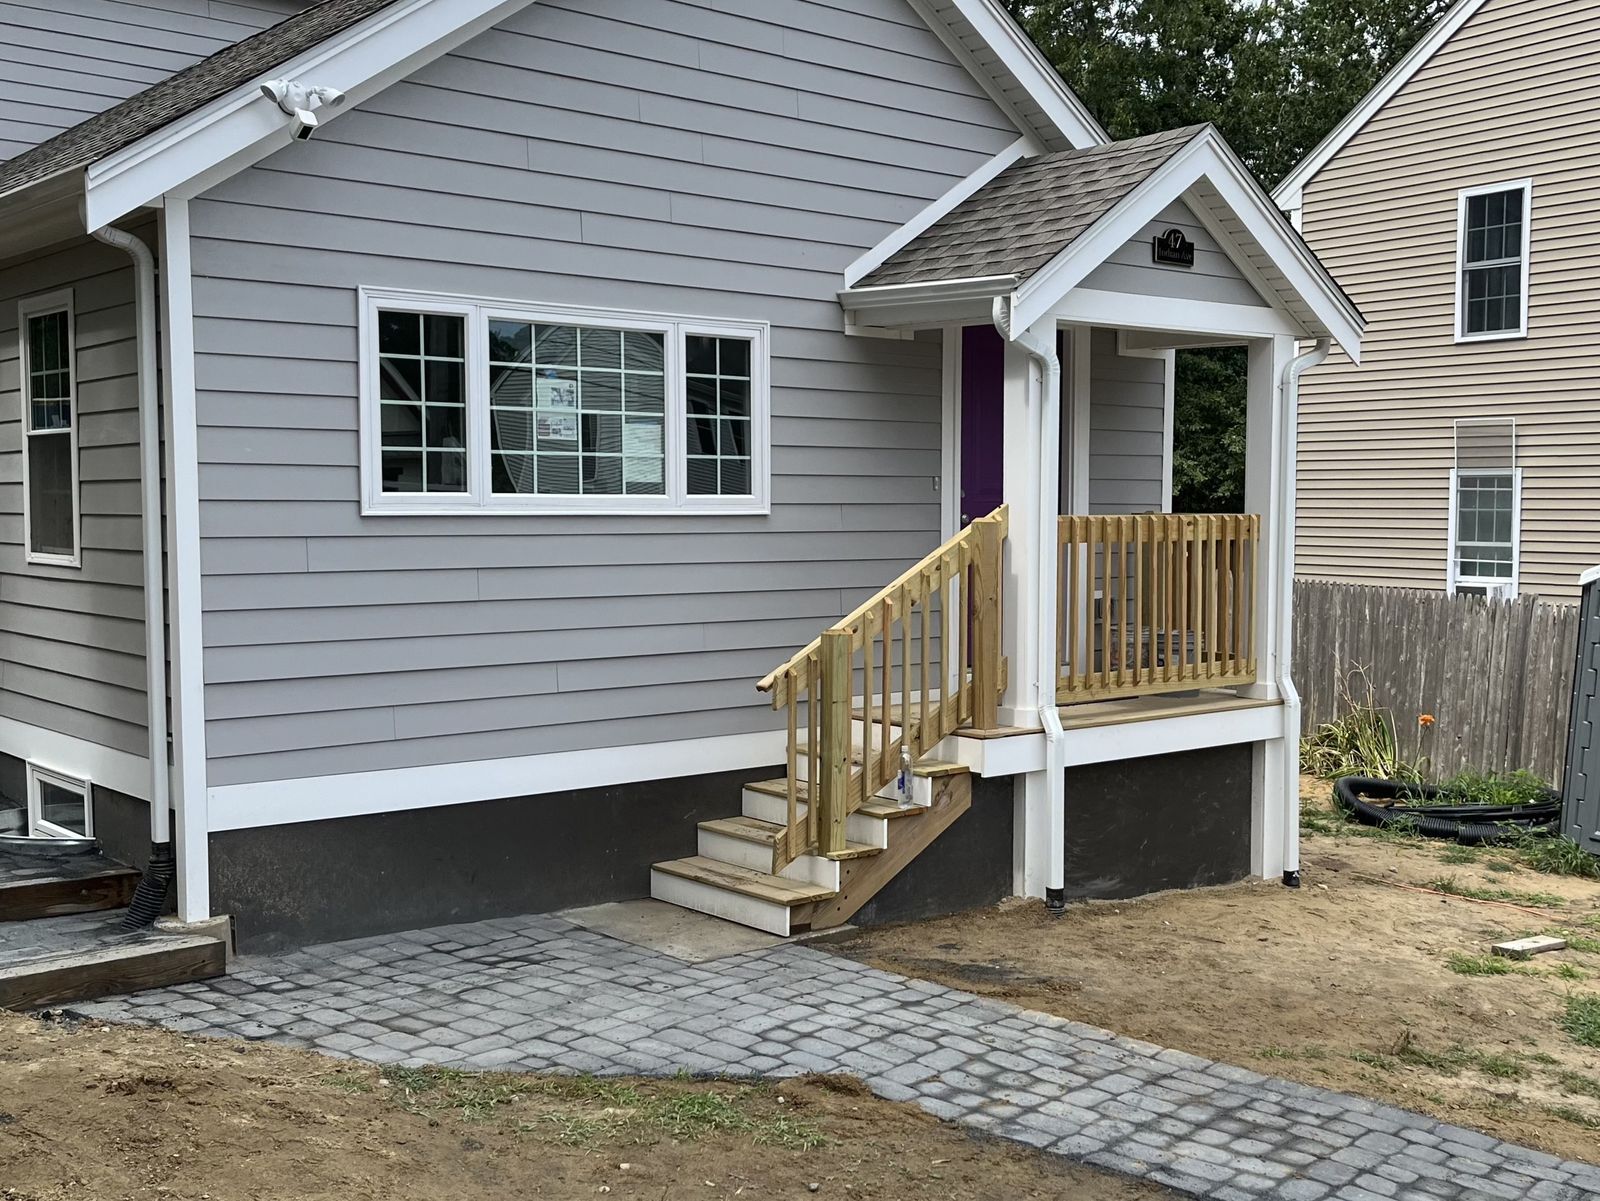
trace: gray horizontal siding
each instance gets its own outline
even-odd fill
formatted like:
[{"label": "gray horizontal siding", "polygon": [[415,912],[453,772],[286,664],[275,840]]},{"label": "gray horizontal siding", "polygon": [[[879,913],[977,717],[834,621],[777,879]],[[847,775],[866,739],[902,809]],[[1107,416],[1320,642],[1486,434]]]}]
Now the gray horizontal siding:
[{"label": "gray horizontal siding", "polygon": [[[1093,289],[1192,300],[1260,306],[1268,304],[1189,206],[1180,200],[1173,203],[1088,275],[1081,286]],[[1195,246],[1195,263],[1192,269],[1154,263],[1152,239],[1173,228],[1181,229]]]},{"label": "gray horizontal siding", "polygon": [[[0,715],[136,754],[146,754],[144,647],[137,398],[132,275],[126,254],[84,239],[29,261],[0,267]],[[26,563],[24,552],[17,300],[69,286],[74,290],[82,519],[82,567],[77,569]]]},{"label": "gray horizontal siding", "polygon": [[[846,5],[779,0],[748,13],[675,0],[545,0],[211,193],[194,206],[208,736],[213,785],[744,733],[776,725],[753,682],[938,540],[940,344],[845,338],[835,294],[848,263],[1013,140],[1017,133],[903,0]],[[360,517],[355,289],[365,284],[772,322],[772,514],[768,517]]]},{"label": "gray horizontal siding", "polygon": [[69,5],[43,0],[0,0],[0,160],[8,159],[236,41],[270,25],[305,6],[292,0],[238,0],[232,4],[206,0],[73,0]]},{"label": "gray horizontal siding", "polygon": [[1118,355],[1115,331],[1097,328],[1092,332],[1090,373],[1089,512],[1121,514],[1163,510],[1169,502],[1165,489],[1165,364],[1161,359]]}]

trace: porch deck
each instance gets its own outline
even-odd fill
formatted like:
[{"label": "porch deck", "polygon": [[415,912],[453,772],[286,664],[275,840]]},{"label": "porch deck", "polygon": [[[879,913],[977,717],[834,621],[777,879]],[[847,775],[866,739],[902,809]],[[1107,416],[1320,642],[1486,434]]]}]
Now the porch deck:
[{"label": "porch deck", "polygon": [[1279,706],[1282,702],[1277,699],[1260,699],[1240,696],[1228,689],[1209,689],[1190,694],[1172,694],[1129,697],[1064,706],[1059,710],[1063,729],[1070,731],[1131,724],[1173,718],[1197,716]]}]

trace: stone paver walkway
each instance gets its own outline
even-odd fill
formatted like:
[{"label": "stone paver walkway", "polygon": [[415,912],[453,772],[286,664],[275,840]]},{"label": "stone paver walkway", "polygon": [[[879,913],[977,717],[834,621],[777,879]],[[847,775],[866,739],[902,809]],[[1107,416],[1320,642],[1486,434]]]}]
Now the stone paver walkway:
[{"label": "stone paver walkway", "polygon": [[84,1016],[158,1024],[177,1031],[278,1041],[371,1061],[483,1068],[653,1074],[689,1072],[777,1075],[843,1071],[861,1076],[878,1094],[991,1133],[1218,1201],[1271,1197],[1295,1201],[1491,1201],[1567,1201],[1600,1196],[1600,1171],[1373,1102],[1270,1078],[925,982],[898,977],[813,948],[788,944],[696,966],[543,916],[498,920],[315,947],[279,957],[238,960],[227,978],[75,1007]]}]

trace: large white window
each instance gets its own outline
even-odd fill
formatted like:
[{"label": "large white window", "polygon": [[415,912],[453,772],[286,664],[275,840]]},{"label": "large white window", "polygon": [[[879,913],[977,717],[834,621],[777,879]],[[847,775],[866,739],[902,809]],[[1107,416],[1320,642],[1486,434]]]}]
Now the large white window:
[{"label": "large white window", "polygon": [[1532,185],[1530,180],[1463,190],[1459,195],[1458,233],[1457,341],[1473,341],[1522,337],[1527,334]]},{"label": "large white window", "polygon": [[1516,596],[1519,572],[1521,471],[1515,465],[1515,424],[1508,419],[1458,420],[1455,429],[1455,467],[1451,474],[1449,591],[1498,596]]},{"label": "large white window", "polygon": [[379,513],[498,512],[765,512],[768,501],[768,328],[765,323],[718,321],[363,289],[362,296],[362,455],[364,512]]},{"label": "large white window", "polygon": [[72,291],[66,290],[21,301],[18,321],[23,443],[22,451],[24,537],[27,562],[80,567],[78,454],[75,341]]}]

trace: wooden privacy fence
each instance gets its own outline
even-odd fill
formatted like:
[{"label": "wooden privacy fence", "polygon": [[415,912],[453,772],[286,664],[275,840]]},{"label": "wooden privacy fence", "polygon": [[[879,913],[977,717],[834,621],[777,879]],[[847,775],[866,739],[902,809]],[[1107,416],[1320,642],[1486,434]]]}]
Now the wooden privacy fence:
[{"label": "wooden privacy fence", "polygon": [[[1004,506],[968,526],[757,684],[787,716],[787,826],[775,849],[775,872],[803,853],[838,854],[844,852],[847,815],[898,777],[904,760],[915,762],[956,728],[995,729],[1004,668],[1001,653],[1001,573],[1009,511]],[[853,733],[858,681],[861,698],[862,743],[857,749]]]},{"label": "wooden privacy fence", "polygon": [[[1347,712],[1346,690],[1363,702],[1370,681],[1374,702],[1392,714],[1401,751],[1407,758],[1429,757],[1432,774],[1441,780],[1467,768],[1501,773],[1525,768],[1551,784],[1559,784],[1564,765],[1578,621],[1577,607],[1524,597],[1506,601],[1425,591],[1298,580],[1295,586],[1293,675],[1303,700],[1303,728],[1307,733]],[[1417,719],[1427,713],[1435,721],[1425,728]]]},{"label": "wooden privacy fence", "polygon": [[1057,703],[1068,704],[1109,698],[1254,683],[1257,675],[1255,596],[1260,517],[1236,514],[1202,515],[1145,514],[1102,516],[1064,516],[1059,519],[1059,587],[1057,624],[1061,663]]}]

